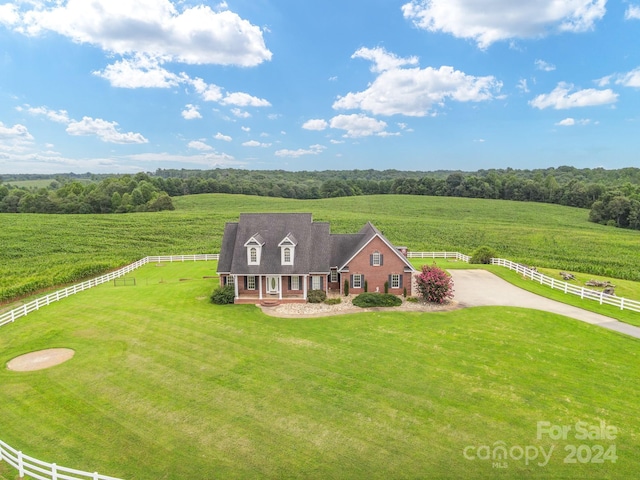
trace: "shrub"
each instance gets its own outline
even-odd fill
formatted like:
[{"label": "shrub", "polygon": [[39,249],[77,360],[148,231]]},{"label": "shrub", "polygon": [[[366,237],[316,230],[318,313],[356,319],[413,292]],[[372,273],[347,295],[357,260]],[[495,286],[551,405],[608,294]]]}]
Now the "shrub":
[{"label": "shrub", "polygon": [[220,305],[233,304],[235,295],[235,289],[233,285],[228,285],[223,287],[219,287],[214,290],[211,296],[212,303]]},{"label": "shrub", "polygon": [[322,290],[310,290],[308,293],[307,298],[309,303],[321,303],[325,301],[327,297],[326,298],[326,293]]},{"label": "shrub", "polygon": [[403,292],[403,297],[406,298],[407,296],[407,289],[408,288],[404,287]]},{"label": "shrub", "polygon": [[334,297],[332,298],[327,298],[324,302],[325,304],[330,305],[336,305],[341,303],[341,298],[339,297]]},{"label": "shrub", "polygon": [[349,280],[345,279],[344,284],[344,295],[347,296],[349,295]]},{"label": "shrub", "polygon": [[416,303],[420,300],[416,297],[410,296],[412,297],[407,297],[406,300],[407,302]]},{"label": "shrub", "polygon": [[491,259],[497,256],[496,252],[488,246],[481,246],[476,249],[473,253],[470,260],[470,264],[491,264]]},{"label": "shrub", "polygon": [[448,299],[453,297],[453,280],[445,271],[439,268],[434,264],[433,266],[423,265],[422,272],[417,279],[417,288],[421,295],[426,301],[436,303],[443,303]]},{"label": "shrub", "polygon": [[389,287],[389,283],[387,280],[384,284],[384,293],[387,294],[388,294]]},{"label": "shrub", "polygon": [[364,292],[367,293],[368,291],[368,284],[367,280],[365,280],[364,285]]},{"label": "shrub", "polygon": [[390,307],[402,305],[402,300],[398,297],[394,295],[386,293],[385,294],[375,293],[362,293],[353,299],[353,305],[363,308],[372,307]]}]

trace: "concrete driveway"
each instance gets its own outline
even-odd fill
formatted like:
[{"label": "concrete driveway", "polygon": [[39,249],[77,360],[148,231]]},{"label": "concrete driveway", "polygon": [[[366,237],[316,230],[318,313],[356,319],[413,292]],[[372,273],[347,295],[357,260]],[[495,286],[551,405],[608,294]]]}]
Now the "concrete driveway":
[{"label": "concrete driveway", "polygon": [[509,283],[490,272],[481,269],[467,270],[453,269],[449,271],[454,281],[455,299],[462,306],[468,307],[479,306],[514,306],[542,310],[562,315],[629,335],[640,339],[640,328],[613,319],[605,316],[542,297],[524,290]]}]

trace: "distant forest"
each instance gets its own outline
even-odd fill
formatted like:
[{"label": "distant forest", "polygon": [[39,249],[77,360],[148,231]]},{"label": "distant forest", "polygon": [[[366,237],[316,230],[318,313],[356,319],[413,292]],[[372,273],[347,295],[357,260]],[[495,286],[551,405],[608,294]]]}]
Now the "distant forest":
[{"label": "distant forest", "polygon": [[609,169],[582,169],[563,165],[557,168],[527,170],[503,169],[479,170],[475,172],[450,171],[348,170],[304,171],[221,169],[207,170],[159,169],[154,173],[140,173],[133,175],[80,174],[40,175],[26,174],[0,176],[0,213],[121,213],[173,209],[171,197],[205,193],[227,193],[301,199],[311,199],[365,195],[394,194],[444,196],[509,200],[550,203],[590,209],[589,220],[622,228],[640,229],[640,168]]}]

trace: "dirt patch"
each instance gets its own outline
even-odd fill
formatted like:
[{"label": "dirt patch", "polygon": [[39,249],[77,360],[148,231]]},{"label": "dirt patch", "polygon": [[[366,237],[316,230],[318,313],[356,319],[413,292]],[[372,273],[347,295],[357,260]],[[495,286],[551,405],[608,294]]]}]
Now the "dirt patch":
[{"label": "dirt patch", "polygon": [[67,348],[54,348],[28,353],[14,358],[7,363],[7,367],[9,370],[22,372],[39,370],[49,368],[67,361],[74,356],[75,351]]}]

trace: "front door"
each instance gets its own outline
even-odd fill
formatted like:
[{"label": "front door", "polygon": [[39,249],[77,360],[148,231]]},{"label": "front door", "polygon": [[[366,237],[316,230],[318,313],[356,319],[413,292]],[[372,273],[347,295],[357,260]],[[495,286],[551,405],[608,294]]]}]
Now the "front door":
[{"label": "front door", "polygon": [[266,288],[267,294],[278,294],[280,289],[279,288],[279,277],[277,276],[267,276],[266,279],[267,283],[267,287]]}]

